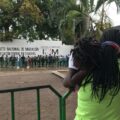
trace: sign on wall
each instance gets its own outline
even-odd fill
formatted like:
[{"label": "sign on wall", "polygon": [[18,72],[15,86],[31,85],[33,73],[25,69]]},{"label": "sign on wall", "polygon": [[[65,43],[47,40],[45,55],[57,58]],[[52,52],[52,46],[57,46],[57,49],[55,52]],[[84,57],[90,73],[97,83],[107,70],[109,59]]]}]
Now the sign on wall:
[{"label": "sign on wall", "polygon": [[60,41],[56,41],[40,40],[34,40],[34,42],[29,42],[25,40],[21,40],[17,39],[19,40],[14,40],[11,42],[0,42],[0,56],[5,55],[12,56],[16,55],[15,56],[19,55],[30,56],[45,55],[50,55],[48,54],[55,55],[65,55],[63,56],[70,54],[70,50],[71,50],[73,46],[67,45],[62,45],[62,42]]}]

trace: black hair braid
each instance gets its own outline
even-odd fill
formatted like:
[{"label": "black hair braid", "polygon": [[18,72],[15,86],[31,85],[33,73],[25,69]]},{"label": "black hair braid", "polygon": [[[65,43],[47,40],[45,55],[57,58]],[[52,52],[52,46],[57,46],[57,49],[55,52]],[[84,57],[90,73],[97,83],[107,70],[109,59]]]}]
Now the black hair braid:
[{"label": "black hair braid", "polygon": [[89,69],[90,67],[92,68],[90,72],[87,75],[85,79],[83,84],[82,84],[85,88],[85,85],[91,82],[92,86],[92,96],[98,98],[100,102],[103,100],[107,92],[110,92],[111,96],[111,102],[114,97],[119,92],[120,86],[120,79],[119,77],[120,75],[118,61],[118,57],[115,49],[108,45],[106,46],[101,46],[101,44],[96,42],[97,41],[92,40],[92,38],[84,38],[81,40],[79,40],[75,47],[73,51],[73,58],[78,61],[80,62],[81,69]]},{"label": "black hair braid", "polygon": [[100,66],[101,65],[100,69],[96,69],[93,73],[93,93],[95,96],[95,92],[94,88],[99,86],[96,86],[99,85],[100,94],[99,99],[101,101],[102,101],[109,89],[110,91],[111,89],[111,96],[115,96],[118,92],[120,88],[119,72],[119,68],[118,64],[117,55],[115,51],[112,47],[108,46],[104,46],[106,47],[102,48],[101,56],[102,60],[101,58],[101,62]]},{"label": "black hair braid", "polygon": [[78,42],[73,51],[73,56],[75,60],[76,58],[79,62],[80,60],[81,68],[87,68],[91,67],[91,65],[95,64],[93,65],[98,66],[97,60],[96,62],[95,58],[96,56],[96,59],[99,57],[97,50],[97,49],[100,50],[100,44],[99,44],[95,41],[92,40],[92,38],[84,38]]}]

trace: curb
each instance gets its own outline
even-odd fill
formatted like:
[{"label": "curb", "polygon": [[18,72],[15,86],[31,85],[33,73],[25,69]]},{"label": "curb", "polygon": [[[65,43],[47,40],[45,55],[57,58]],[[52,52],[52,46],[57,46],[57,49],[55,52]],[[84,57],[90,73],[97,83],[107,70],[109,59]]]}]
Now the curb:
[{"label": "curb", "polygon": [[64,79],[66,75],[59,72],[67,72],[67,70],[58,70],[56,71],[52,71],[52,75],[53,74],[63,79]]}]

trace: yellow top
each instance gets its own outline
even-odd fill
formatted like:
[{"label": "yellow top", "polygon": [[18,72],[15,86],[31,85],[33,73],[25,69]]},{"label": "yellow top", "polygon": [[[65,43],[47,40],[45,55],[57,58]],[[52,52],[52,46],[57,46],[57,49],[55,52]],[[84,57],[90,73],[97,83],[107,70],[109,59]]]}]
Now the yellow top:
[{"label": "yellow top", "polygon": [[109,105],[111,98],[110,94],[108,93],[110,92],[108,92],[103,100],[99,103],[99,101],[96,97],[96,99],[91,97],[91,84],[87,84],[85,88],[81,87],[78,92],[78,103],[76,111],[76,115],[75,120],[120,120],[120,92],[115,96],[111,104],[112,105]]}]

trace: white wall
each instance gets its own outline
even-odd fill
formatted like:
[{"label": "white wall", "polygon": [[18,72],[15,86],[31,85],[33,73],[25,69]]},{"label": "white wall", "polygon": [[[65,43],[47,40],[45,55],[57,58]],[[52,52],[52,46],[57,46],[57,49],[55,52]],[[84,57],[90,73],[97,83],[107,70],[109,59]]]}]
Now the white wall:
[{"label": "white wall", "polygon": [[69,54],[71,49],[74,47],[70,45],[62,45],[62,42],[60,41],[56,41],[40,40],[34,40],[34,42],[28,42],[27,40],[15,39],[17,40],[13,40],[12,42],[0,42],[0,56],[4,54],[9,56],[14,55],[15,55],[15,56],[20,54],[20,55],[31,56],[44,55],[48,55],[50,54],[55,55],[53,54],[58,55],[64,55],[64,56]]}]

